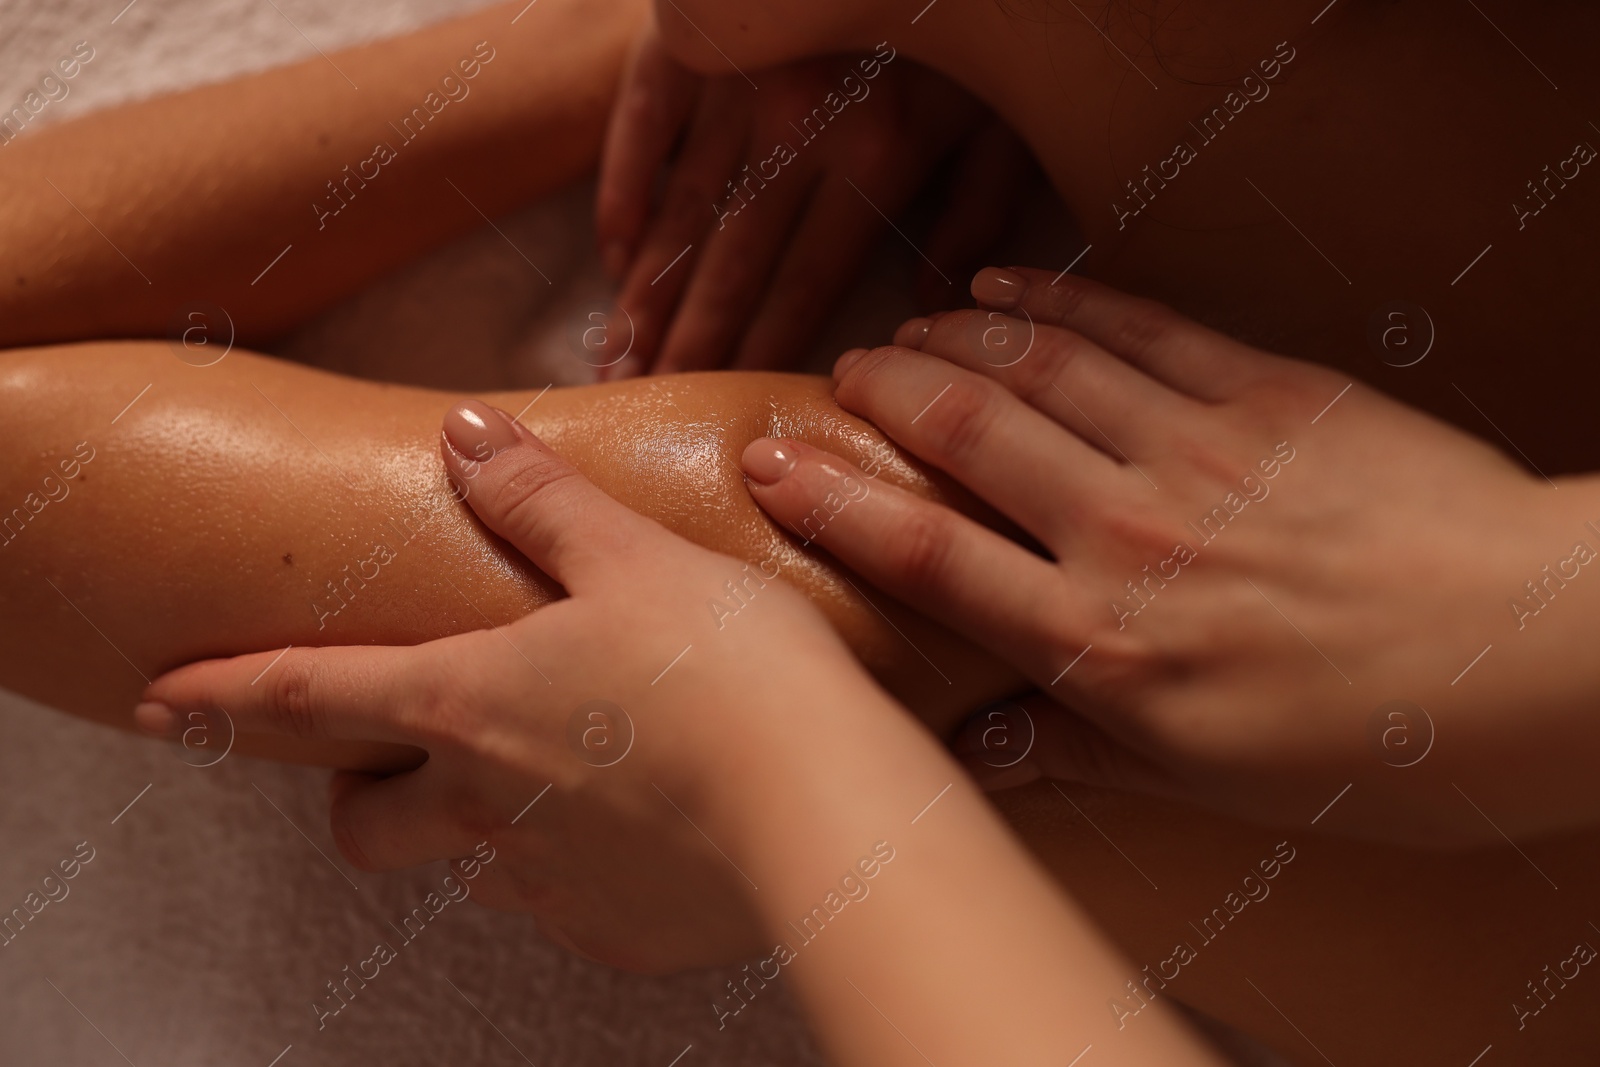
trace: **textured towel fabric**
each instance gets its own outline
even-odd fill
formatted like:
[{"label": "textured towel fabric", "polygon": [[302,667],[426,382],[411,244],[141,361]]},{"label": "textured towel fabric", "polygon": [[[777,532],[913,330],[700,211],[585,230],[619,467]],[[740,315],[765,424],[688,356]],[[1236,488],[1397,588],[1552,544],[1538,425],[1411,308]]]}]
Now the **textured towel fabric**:
[{"label": "textured towel fabric", "polygon": [[[167,749],[12,699],[3,706],[8,741],[0,750],[0,908],[24,907],[30,893],[44,905],[0,951],[0,997],[6,1005],[0,1033],[0,1062],[17,1065],[124,1063],[203,1067],[226,1063],[265,1066],[292,1044],[280,1067],[379,1063],[401,1067],[441,1064],[621,1064],[664,1067],[692,1043],[684,1064],[821,1064],[782,990],[771,989],[719,1034],[710,1005],[730,975],[700,972],[663,979],[633,977],[579,960],[543,942],[527,919],[451,902],[424,926],[403,922],[445,875],[442,865],[390,876],[355,873],[340,861],[325,826],[325,772],[228,758],[210,769],[188,766]],[[321,1024],[313,1003],[334,1004],[325,984],[353,974],[381,941],[398,955]],[[59,878],[59,863],[85,853],[94,850],[70,880]],[[43,880],[57,869],[48,897]]]}]

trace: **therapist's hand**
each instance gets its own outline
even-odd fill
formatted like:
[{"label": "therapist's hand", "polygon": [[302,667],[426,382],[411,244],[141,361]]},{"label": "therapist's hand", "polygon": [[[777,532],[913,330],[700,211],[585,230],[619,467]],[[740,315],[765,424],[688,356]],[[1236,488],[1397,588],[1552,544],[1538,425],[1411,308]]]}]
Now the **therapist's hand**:
[{"label": "therapist's hand", "polygon": [[[911,721],[868,678],[817,610],[781,578],[693,545],[609,498],[508,416],[474,400],[446,418],[445,464],[483,522],[564,586],[570,595],[509,626],[402,648],[293,649],[273,666],[273,653],[192,665],[156,680],[134,718],[145,731],[168,735],[224,708],[238,731],[396,742],[427,750],[427,761],[416,770],[387,778],[347,775],[336,778],[331,820],[341,853],[359,869],[386,871],[470,854],[484,840],[496,853],[471,885],[474,896],[495,907],[531,912],[551,937],[580,952],[629,969],[652,971],[726,961],[764,946],[749,903],[753,887],[721,848],[738,819],[759,820],[787,799],[781,786],[792,769],[827,767],[830,749],[875,721],[913,732]],[[855,727],[838,728],[834,715],[857,716]]]},{"label": "therapist's hand", "polygon": [[[1319,827],[1406,840],[1485,842],[1585,823],[1600,816],[1600,784],[1585,767],[1599,740],[1592,711],[1600,680],[1591,638],[1600,610],[1600,535],[1584,521],[1600,517],[1591,480],[1567,480],[1559,493],[1483,443],[1330,370],[1253,350],[1156,305],[1070,275],[1052,286],[1050,272],[984,270],[972,288],[989,310],[958,311],[905,324],[895,346],[847,353],[835,368],[838,402],[982,497],[1038,542],[1033,551],[944,508],[880,484],[846,498],[841,479],[862,476],[841,459],[792,442],[756,441],[744,455],[755,498],[773,515],[885,590],[945,621],[1012,662],[1066,709],[977,725],[977,738],[1027,735],[1033,749],[1021,763],[1022,741],[999,753],[969,736],[968,746],[1003,784],[1052,773],[1195,800],[1258,820],[1308,824],[1337,796],[1343,797]],[[1538,600],[1524,584],[1558,574]]]},{"label": "therapist's hand", "polygon": [[[850,284],[888,224],[914,197],[939,159],[965,141],[946,212],[922,247],[949,277],[960,278],[985,254],[1005,222],[1030,165],[1019,139],[956,84],[883,46],[871,55],[810,60],[752,73],[760,88],[738,72],[708,78],[685,69],[665,50],[651,21],[636,46],[613,110],[601,162],[596,201],[596,227],[606,268],[622,286],[606,338],[629,337],[628,357],[600,372],[606,377],[697,370],[727,365],[753,370],[793,366],[803,355],[828,311]],[[940,275],[927,266],[920,285],[925,295]]]}]

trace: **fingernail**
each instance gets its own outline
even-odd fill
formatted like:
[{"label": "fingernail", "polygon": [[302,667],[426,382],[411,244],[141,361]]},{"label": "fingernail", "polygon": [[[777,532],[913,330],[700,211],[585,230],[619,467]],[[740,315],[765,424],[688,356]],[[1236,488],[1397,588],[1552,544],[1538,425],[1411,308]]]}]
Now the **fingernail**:
[{"label": "fingernail", "polygon": [[845,352],[837,359],[833,369],[833,376],[836,382],[841,380],[852,367],[867,353],[868,349],[864,348],[855,348]]},{"label": "fingernail", "polygon": [[787,475],[795,466],[798,452],[793,442],[778,439],[762,438],[750,443],[743,452],[741,460],[742,468],[751,479],[762,485],[772,485]]},{"label": "fingernail", "polygon": [[1001,268],[987,267],[975,274],[971,284],[971,294],[978,302],[993,308],[1008,309],[1015,307],[1020,301],[1026,288],[1026,280],[1015,272]]},{"label": "fingernail", "polygon": [[509,415],[479,400],[468,400],[459,404],[445,416],[443,429],[447,440],[453,449],[463,456],[481,462],[486,462],[502,451],[518,442],[517,432]]},{"label": "fingernail", "polygon": [[614,281],[620,282],[626,274],[630,258],[627,245],[619,241],[607,244],[602,251],[602,264],[609,277]]},{"label": "fingernail", "polygon": [[134,721],[137,729],[152,736],[165,737],[174,734],[179,721],[176,713],[168,706],[159,702],[147,701],[139,703],[134,710]]},{"label": "fingernail", "polygon": [[931,318],[919,317],[907,321],[897,330],[894,339],[894,344],[898,346],[916,349],[920,349],[928,338],[933,322]]}]

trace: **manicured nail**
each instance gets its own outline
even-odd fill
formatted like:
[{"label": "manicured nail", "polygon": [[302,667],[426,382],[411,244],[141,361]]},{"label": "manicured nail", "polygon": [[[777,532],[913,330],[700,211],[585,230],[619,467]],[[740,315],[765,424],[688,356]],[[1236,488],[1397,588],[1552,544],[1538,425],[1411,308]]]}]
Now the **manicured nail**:
[{"label": "manicured nail", "polygon": [[920,317],[909,320],[900,326],[894,337],[894,344],[898,346],[916,349],[920,349],[927,340],[934,320],[924,317]]},{"label": "manicured nail", "polygon": [[1015,307],[1020,301],[1026,288],[1026,280],[1015,272],[1001,268],[987,267],[975,274],[971,284],[971,295],[980,303],[993,308],[1008,309]]},{"label": "manicured nail", "polygon": [[762,438],[750,443],[742,453],[741,464],[746,474],[754,481],[763,485],[772,485],[788,475],[795,465],[799,453],[793,442],[779,439]]},{"label": "manicured nail", "polygon": [[134,710],[134,720],[136,728],[142,732],[153,736],[168,737],[175,734],[179,721],[177,714],[167,705],[157,702],[146,701],[138,704]]},{"label": "manicured nail", "polygon": [[833,369],[833,376],[836,382],[842,379],[849,370],[867,353],[868,349],[864,348],[854,348],[845,352],[837,359]]},{"label": "manicured nail", "polygon": [[511,416],[479,400],[469,400],[459,404],[445,416],[443,429],[449,444],[461,455],[479,462],[486,462],[502,451],[517,443],[518,437]]}]

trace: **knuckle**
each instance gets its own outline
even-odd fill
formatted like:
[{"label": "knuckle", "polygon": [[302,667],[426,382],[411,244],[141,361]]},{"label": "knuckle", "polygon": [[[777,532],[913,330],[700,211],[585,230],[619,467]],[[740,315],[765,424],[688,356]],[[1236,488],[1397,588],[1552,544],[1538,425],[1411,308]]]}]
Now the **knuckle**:
[{"label": "knuckle", "polygon": [[526,460],[506,475],[492,495],[493,508],[502,514],[507,524],[518,530],[532,529],[540,516],[562,507],[562,498],[570,494],[583,483],[582,475],[554,454],[530,449],[525,452]]},{"label": "knuckle", "polygon": [[943,396],[935,398],[919,419],[928,426],[922,437],[933,454],[936,465],[961,460],[973,454],[988,435],[998,417],[1000,409],[994,394],[995,388],[988,381],[967,379],[953,382]]},{"label": "knuckle", "polygon": [[[1232,398],[1233,403],[1250,411],[1252,417],[1271,417],[1289,413],[1313,415],[1335,395],[1351,382],[1349,377],[1334,371],[1289,360],[1274,360],[1262,365],[1259,372],[1242,382]],[[1354,393],[1363,387],[1358,384],[1350,392]]]},{"label": "knuckle", "polygon": [[[1090,682],[1097,702],[1107,707],[1122,709],[1142,708],[1149,704],[1148,695],[1168,679],[1171,669],[1170,661],[1156,654],[1151,647],[1126,630],[1119,631],[1114,623],[1115,614],[1108,606],[1104,613],[1104,626],[1092,636],[1093,650],[1074,674],[1082,672],[1082,682]],[[1154,725],[1148,718],[1140,716],[1123,719],[1119,733],[1143,734]],[[1136,739],[1147,742],[1153,738],[1147,736]]]},{"label": "knuckle", "polygon": [[1137,299],[1125,310],[1115,316],[1109,327],[1107,347],[1114,353],[1127,355],[1136,359],[1145,356],[1172,338],[1180,321],[1176,313],[1164,305],[1148,299]]},{"label": "knuckle", "polygon": [[323,732],[318,716],[319,678],[320,669],[313,655],[290,655],[284,659],[279,669],[273,673],[269,717],[280,731],[294,737],[313,739],[320,737]]},{"label": "knuckle", "polygon": [[832,539],[828,532],[834,518],[842,512],[848,501],[862,499],[870,491],[861,487],[861,480],[847,469],[842,471],[830,457],[806,456],[793,474],[781,483],[788,488],[781,499],[792,531],[808,542],[830,543]]},{"label": "knuckle", "polygon": [[981,348],[985,338],[985,332],[991,316],[998,316],[1003,313],[985,311],[981,309],[956,309],[932,315],[933,322],[927,344],[953,344],[969,348]]},{"label": "knuckle", "polygon": [[1065,275],[1054,281],[1043,284],[1039,307],[1034,308],[1034,313],[1042,320],[1063,326],[1078,315],[1094,284],[1075,276]]},{"label": "knuckle", "polygon": [[479,717],[475,714],[483,705],[483,701],[475,701],[462,691],[462,684],[452,667],[442,663],[434,667],[414,672],[408,676],[402,706],[396,713],[403,718],[406,729],[420,741],[432,745],[464,744],[473,738]]},{"label": "knuckle", "polygon": [[[501,808],[487,801],[478,790],[470,789],[452,800],[454,831],[461,839],[489,845],[496,853],[506,850],[508,833],[514,831]],[[531,858],[531,852],[520,843],[514,846],[523,858]]]},{"label": "knuckle", "polygon": [[329,825],[331,834],[336,847],[345,860],[358,870],[374,873],[378,868],[360,842],[359,836],[352,822],[347,805],[342,799],[335,802],[330,811]]},{"label": "knuckle", "polygon": [[1035,603],[1031,617],[1033,627],[1042,638],[1042,646],[1052,655],[1066,657],[1066,663],[1092,641],[1091,627],[1083,617],[1082,609],[1054,597],[1044,596]]},{"label": "knuckle", "polygon": [[562,888],[555,877],[538,870],[536,865],[529,864],[518,867],[505,867],[491,870],[491,875],[502,888],[509,910],[523,911],[533,915],[545,923],[559,923],[562,918],[572,913],[575,903],[570,892]]},{"label": "knuckle", "polygon": [[912,510],[896,534],[897,569],[902,580],[912,589],[940,589],[947,585],[954,558],[956,540],[948,514],[938,508],[926,507]]},{"label": "knuckle", "polygon": [[903,353],[891,347],[881,347],[868,350],[853,363],[836,385],[835,397],[841,404],[861,406],[866,414],[871,414],[880,395],[893,395],[895,373],[905,365]]},{"label": "knuckle", "polygon": [[[1173,432],[1170,447],[1174,462],[1196,477],[1196,482],[1217,488],[1235,483],[1248,471],[1253,460],[1240,446],[1240,442],[1231,437],[1221,438],[1215,435],[1204,435],[1187,428]],[[1203,507],[1219,503],[1220,499],[1202,503]]]},{"label": "knuckle", "polygon": [[1038,324],[1026,318],[990,310],[974,321],[974,341],[983,354],[984,362],[995,368],[1017,365],[1039,345]]},{"label": "knuckle", "polygon": [[1106,543],[1117,546],[1118,552],[1139,566],[1151,558],[1165,559],[1179,542],[1192,538],[1168,516],[1141,502],[1131,500],[1106,506],[1098,515],[1099,534]]},{"label": "knuckle", "polygon": [[1060,381],[1089,350],[1088,341],[1072,331],[1044,326],[1036,336],[1033,350],[1028,354],[1038,358],[1023,358],[1011,370],[1019,395],[1037,406],[1048,401],[1058,402],[1055,395],[1060,387]]}]

